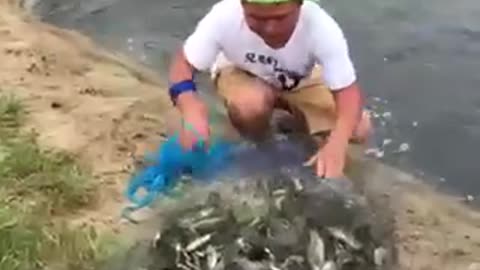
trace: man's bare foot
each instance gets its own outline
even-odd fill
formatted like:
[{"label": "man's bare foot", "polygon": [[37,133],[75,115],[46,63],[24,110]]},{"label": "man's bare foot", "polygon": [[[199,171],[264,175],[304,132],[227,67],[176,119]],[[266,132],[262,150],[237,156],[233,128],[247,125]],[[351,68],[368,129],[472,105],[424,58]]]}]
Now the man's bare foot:
[{"label": "man's bare foot", "polygon": [[368,110],[364,110],[362,113],[361,119],[356,128],[351,139],[351,142],[354,143],[360,144],[365,143],[370,135],[372,134],[373,130],[373,125],[371,119],[370,113]]}]

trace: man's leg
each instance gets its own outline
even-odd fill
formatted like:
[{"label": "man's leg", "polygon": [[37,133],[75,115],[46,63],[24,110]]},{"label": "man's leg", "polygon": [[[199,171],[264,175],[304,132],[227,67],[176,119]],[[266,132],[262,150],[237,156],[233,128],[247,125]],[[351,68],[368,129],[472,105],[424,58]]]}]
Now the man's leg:
[{"label": "man's leg", "polygon": [[232,67],[228,67],[220,71],[215,81],[218,94],[223,98],[230,120],[234,128],[239,132],[242,137],[252,140],[258,141],[266,138],[269,134],[269,124],[273,111],[275,96],[273,89],[260,79],[253,76],[244,71]]}]

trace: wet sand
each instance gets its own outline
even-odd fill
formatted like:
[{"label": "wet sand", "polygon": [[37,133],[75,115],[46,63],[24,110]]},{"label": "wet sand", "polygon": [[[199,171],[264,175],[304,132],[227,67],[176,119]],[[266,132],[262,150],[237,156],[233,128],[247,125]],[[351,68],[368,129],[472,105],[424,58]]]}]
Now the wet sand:
[{"label": "wet sand", "polygon": [[[145,150],[156,146],[165,131],[166,114],[171,108],[165,93],[164,84],[155,73],[121,55],[115,55],[102,49],[88,38],[72,31],[63,30],[39,22],[22,11],[17,1],[10,0],[0,4],[0,59],[3,63],[0,69],[1,88],[3,93],[11,92],[23,99],[29,112],[28,129],[33,129],[38,133],[40,142],[43,146],[64,149],[76,155],[82,163],[92,168],[102,190],[102,197],[99,205],[75,216],[74,221],[94,223],[101,228],[121,232],[128,228],[119,221],[120,210],[126,202],[122,195],[133,161],[132,156],[142,155]],[[477,269],[480,262],[480,214],[470,209],[457,199],[439,193],[411,175],[373,160],[366,159],[359,151],[351,151],[355,161],[351,174],[355,180],[364,182],[365,190],[371,194],[373,203],[388,205],[394,213],[396,237],[399,243],[399,259],[402,269]]]}]

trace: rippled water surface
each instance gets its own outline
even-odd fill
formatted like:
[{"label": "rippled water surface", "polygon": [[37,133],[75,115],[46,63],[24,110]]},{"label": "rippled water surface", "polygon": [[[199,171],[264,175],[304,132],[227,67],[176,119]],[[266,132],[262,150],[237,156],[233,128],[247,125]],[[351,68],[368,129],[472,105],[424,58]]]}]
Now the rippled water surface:
[{"label": "rippled water surface", "polygon": [[[433,180],[462,194],[477,196],[480,192],[480,167],[476,157],[480,148],[480,2],[473,0],[448,1],[444,0],[362,1],[330,0],[321,4],[336,18],[346,32],[363,87],[369,98],[370,106],[379,112],[377,139],[371,146],[376,149],[385,144],[376,154],[387,162],[432,176]],[[214,1],[210,0],[82,0],[45,0],[38,5],[38,11],[46,21],[65,27],[78,29],[91,36],[104,45],[128,53],[164,74],[169,55]]]}]

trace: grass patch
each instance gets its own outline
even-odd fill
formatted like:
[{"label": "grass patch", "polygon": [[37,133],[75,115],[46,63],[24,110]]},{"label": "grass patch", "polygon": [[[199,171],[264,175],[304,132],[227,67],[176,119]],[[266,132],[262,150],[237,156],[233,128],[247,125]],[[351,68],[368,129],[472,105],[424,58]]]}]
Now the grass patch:
[{"label": "grass patch", "polygon": [[96,269],[97,264],[108,257],[116,246],[116,241],[99,234],[91,227],[74,228],[60,218],[63,214],[70,214],[94,202],[96,197],[95,188],[89,174],[76,165],[74,159],[65,153],[47,152],[39,148],[33,136],[22,134],[19,129],[22,125],[25,114],[20,101],[11,96],[0,96],[0,270],[71,269]]},{"label": "grass patch", "polygon": [[20,102],[12,95],[8,96],[4,95],[0,97],[0,124],[2,129],[11,128],[18,128],[23,120],[24,111],[22,106]]},{"label": "grass patch", "polygon": [[26,198],[34,198],[45,202],[44,209],[55,215],[68,213],[86,205],[94,201],[94,187],[90,181],[89,175],[85,173],[77,166],[72,158],[65,154],[61,153],[46,153],[41,151],[36,144],[25,139],[25,140],[11,143],[5,148],[7,152],[0,164],[0,172],[1,184],[7,187],[7,191],[10,197],[14,197],[23,200]]}]

